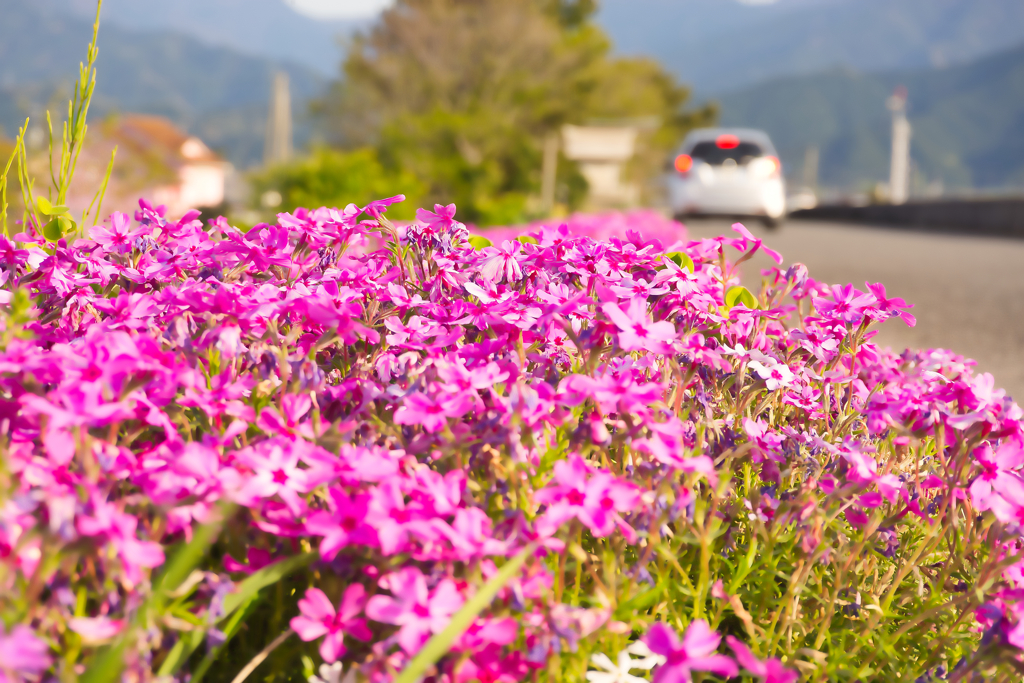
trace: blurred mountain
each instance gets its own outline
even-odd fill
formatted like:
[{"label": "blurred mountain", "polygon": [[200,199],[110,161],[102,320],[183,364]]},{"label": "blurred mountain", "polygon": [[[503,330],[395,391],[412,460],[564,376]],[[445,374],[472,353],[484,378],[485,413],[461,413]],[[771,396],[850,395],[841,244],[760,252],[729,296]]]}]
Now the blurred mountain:
[{"label": "blurred mountain", "polygon": [[891,116],[884,103],[898,85],[906,86],[909,92],[909,117],[913,127],[912,152],[915,186],[918,191],[961,188],[1020,189],[1024,184],[1024,74],[1024,45],[967,64],[948,68],[866,74],[846,68],[836,68],[815,75],[781,78],[720,96],[723,124],[748,126],[764,129],[772,136],[790,180],[800,181],[805,151],[813,145],[820,149],[821,184],[828,187],[865,189],[875,182],[888,180]]},{"label": "blurred mountain", "polygon": [[[355,30],[368,24],[368,20],[330,21],[311,18],[292,9],[286,0],[135,0],[104,0],[103,17],[107,24],[135,30],[170,30],[197,38],[209,44],[231,48],[242,53],[305,65],[325,76],[335,75],[343,55],[341,42]],[[68,7],[79,16],[91,19],[95,11],[95,0],[43,0],[59,6]]]},{"label": "blurred mountain", "polygon": [[[321,74],[305,66],[244,54],[168,30],[146,31],[127,29],[109,22],[101,25],[94,114],[101,116],[118,111],[161,114],[202,139],[237,165],[247,166],[260,159],[272,71],[282,69],[290,75],[299,144],[310,128],[304,124],[305,102],[319,93],[327,81]],[[91,21],[70,14],[48,1],[0,0],[0,121],[9,137],[28,115],[40,122],[47,106],[55,118],[62,117],[91,35]]]},{"label": "blurred mountain", "polygon": [[862,71],[874,71],[946,66],[963,63],[1024,42],[1024,3],[1019,0],[781,0],[768,4],[741,3],[730,0],[602,0],[599,21],[623,53],[653,55],[702,94],[716,94],[778,76],[815,73],[839,65]]}]

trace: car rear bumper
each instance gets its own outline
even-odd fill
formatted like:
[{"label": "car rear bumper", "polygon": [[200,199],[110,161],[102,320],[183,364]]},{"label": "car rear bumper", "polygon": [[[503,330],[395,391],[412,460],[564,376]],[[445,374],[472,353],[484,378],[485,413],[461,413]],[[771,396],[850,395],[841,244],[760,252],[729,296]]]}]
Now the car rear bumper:
[{"label": "car rear bumper", "polygon": [[783,217],[786,211],[785,192],[782,182],[777,180],[739,185],[722,185],[711,186],[698,183],[676,180],[669,189],[673,213],[685,215],[742,215],[763,216],[774,219]]}]

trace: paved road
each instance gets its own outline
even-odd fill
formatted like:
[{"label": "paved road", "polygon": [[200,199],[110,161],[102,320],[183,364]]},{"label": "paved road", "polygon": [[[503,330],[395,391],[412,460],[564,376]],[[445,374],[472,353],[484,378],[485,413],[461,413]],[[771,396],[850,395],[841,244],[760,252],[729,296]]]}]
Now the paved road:
[{"label": "paved road", "polygon": [[[1024,240],[930,234],[883,228],[799,221],[790,221],[772,233],[751,220],[746,226],[769,246],[782,253],[786,263],[803,262],[813,278],[832,284],[853,283],[863,290],[865,281],[884,283],[891,296],[899,296],[916,305],[912,310],[918,321],[916,328],[907,328],[900,320],[888,321],[875,340],[894,349],[942,347],[976,360],[978,371],[993,373],[997,384],[1024,404]],[[697,238],[731,233],[729,221],[709,221],[688,222],[689,236]],[[748,282],[772,262],[765,258],[752,260],[753,268],[745,268],[744,277]]]}]

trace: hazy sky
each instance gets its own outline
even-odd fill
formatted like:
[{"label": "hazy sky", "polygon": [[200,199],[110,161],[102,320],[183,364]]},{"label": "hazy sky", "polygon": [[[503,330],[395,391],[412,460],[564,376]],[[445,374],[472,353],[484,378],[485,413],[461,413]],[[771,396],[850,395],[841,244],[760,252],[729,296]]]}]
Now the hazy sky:
[{"label": "hazy sky", "polygon": [[[325,19],[345,19],[371,17],[391,4],[393,0],[286,0],[286,2],[302,13],[313,17]],[[756,5],[773,4],[779,0],[738,0],[741,4]]]},{"label": "hazy sky", "polygon": [[286,2],[301,13],[318,18],[329,19],[345,19],[369,17],[374,15],[384,8],[392,4],[392,0],[286,0]]}]

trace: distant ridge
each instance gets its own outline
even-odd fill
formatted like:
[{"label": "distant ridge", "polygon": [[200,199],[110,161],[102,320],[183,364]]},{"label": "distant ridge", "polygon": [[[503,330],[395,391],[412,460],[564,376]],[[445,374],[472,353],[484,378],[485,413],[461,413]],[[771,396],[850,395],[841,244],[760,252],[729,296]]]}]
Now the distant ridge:
[{"label": "distant ridge", "polygon": [[[133,31],[105,22],[101,28],[95,113],[98,117],[108,112],[129,111],[163,115],[204,140],[237,165],[245,167],[260,160],[271,73],[279,68],[289,72],[299,123],[296,132],[308,135],[309,127],[300,125],[307,101],[322,91],[327,79],[306,66],[247,55],[169,31]],[[91,34],[91,22],[54,10],[45,3],[36,4],[18,0],[0,0],[0,124],[10,137],[28,114],[38,119],[49,101],[52,112],[62,114],[66,103],[57,105],[69,94]]]},{"label": "distant ridge", "polygon": [[863,189],[888,177],[890,133],[890,116],[884,101],[898,85],[905,85],[909,92],[910,120],[914,127],[912,147],[916,186],[920,193],[931,182],[933,190],[953,190],[971,188],[1024,190],[1024,54],[1024,45],[957,67],[866,74],[842,67],[813,75],[777,79],[721,96],[722,122],[727,125],[747,125],[767,130],[778,148],[788,175],[799,179],[806,148],[814,144],[820,148],[821,183],[834,187]]},{"label": "distant ridge", "polygon": [[782,0],[770,5],[742,5],[734,0],[601,0],[600,20],[621,52],[654,55],[701,94],[713,95],[781,76],[808,74],[843,65],[863,72],[948,66],[965,63],[1024,42],[1024,3],[1020,0]]}]

